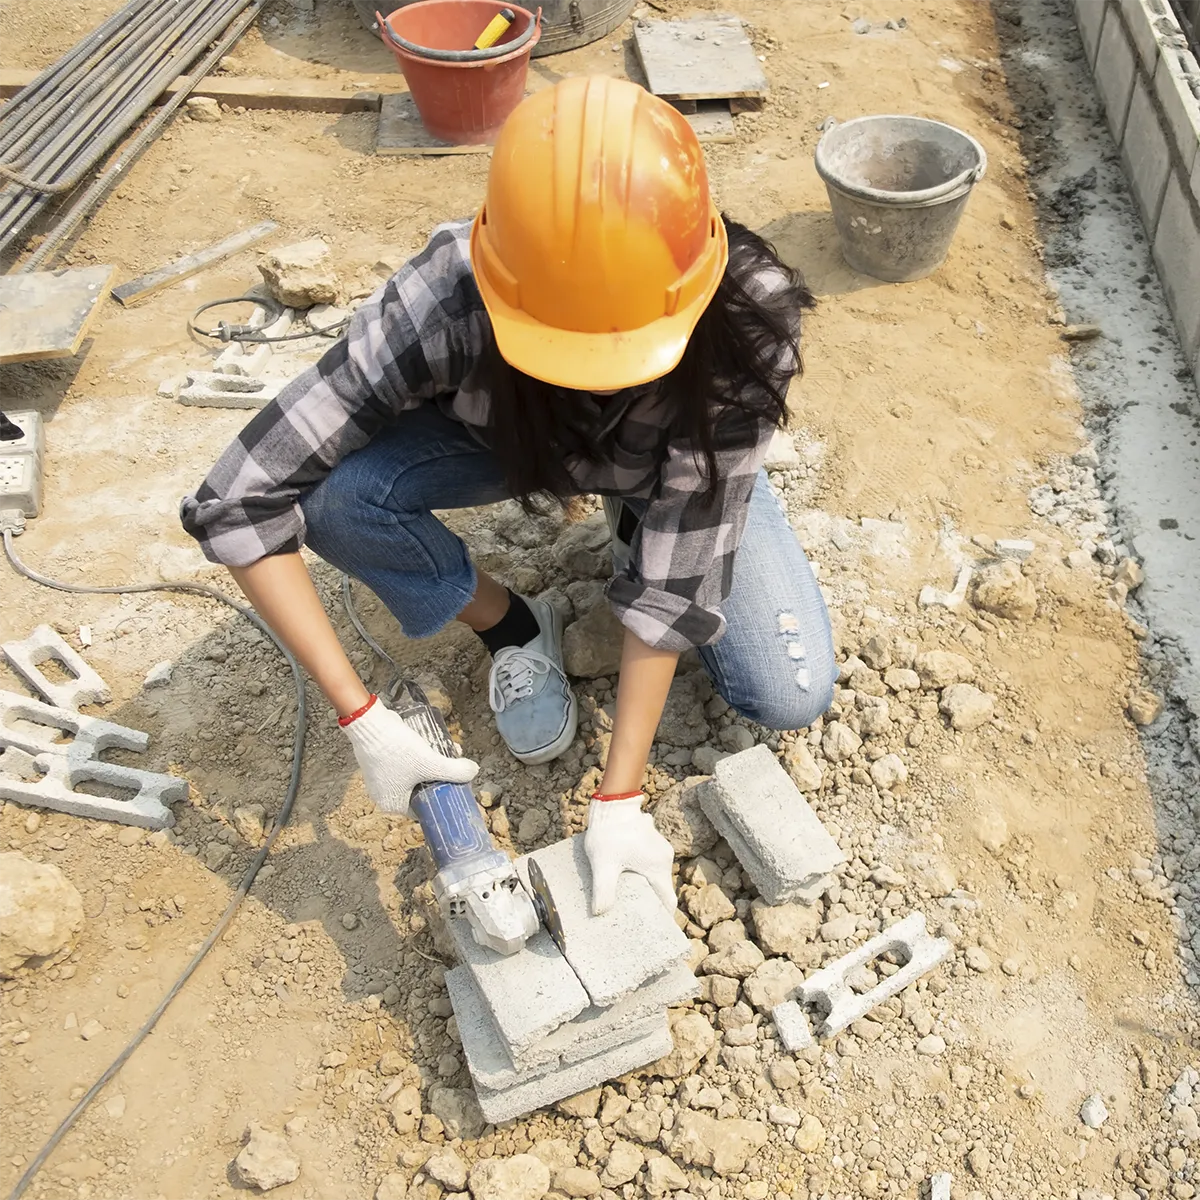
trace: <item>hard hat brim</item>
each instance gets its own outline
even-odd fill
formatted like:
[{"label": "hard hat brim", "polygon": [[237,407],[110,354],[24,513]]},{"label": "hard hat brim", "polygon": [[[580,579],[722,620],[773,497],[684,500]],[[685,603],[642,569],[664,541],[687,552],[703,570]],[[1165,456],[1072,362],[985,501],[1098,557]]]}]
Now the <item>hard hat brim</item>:
[{"label": "hard hat brim", "polygon": [[596,333],[559,329],[536,320],[524,311],[508,304],[488,282],[486,272],[478,268],[479,217],[472,226],[470,245],[474,275],[490,319],[500,354],[514,368],[552,385],[580,391],[612,391],[644,384],[667,375],[681,360],[695,326],[717,290],[729,256],[723,223],[717,212],[718,244],[704,290],[690,303],[641,327],[626,331]]}]

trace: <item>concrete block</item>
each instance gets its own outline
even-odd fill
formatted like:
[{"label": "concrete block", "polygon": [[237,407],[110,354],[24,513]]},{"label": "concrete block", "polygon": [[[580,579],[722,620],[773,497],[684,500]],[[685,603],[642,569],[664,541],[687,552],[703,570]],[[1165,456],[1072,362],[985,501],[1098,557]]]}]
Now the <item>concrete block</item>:
[{"label": "concrete block", "polygon": [[814,1040],[808,1017],[803,1008],[794,1000],[788,1000],[772,1009],[772,1016],[780,1042],[788,1053],[797,1053],[814,1044]]},{"label": "concrete block", "polygon": [[1200,154],[1198,156],[1192,172],[1190,180],[1190,187],[1193,203],[1200,208]]},{"label": "concrete block", "polygon": [[1200,260],[1200,228],[1186,188],[1177,174],[1173,172],[1168,182],[1153,248],[1153,257],[1174,318],[1186,360],[1190,360],[1200,342],[1200,271],[1196,268]]},{"label": "concrete block", "polygon": [[[941,963],[953,951],[949,939],[929,937],[923,913],[915,912],[848,954],[816,972],[801,985],[798,998],[802,1005],[820,1016],[815,1030],[817,1037],[826,1038],[836,1035],[880,1003],[899,993]],[[883,978],[877,986],[862,994],[853,992],[846,977],[857,968],[868,964],[881,955],[893,951],[898,952],[907,959],[895,974]]]},{"label": "concrete block", "polygon": [[1171,171],[1171,155],[1166,132],[1162,126],[1157,108],[1146,83],[1139,78],[1134,89],[1121,150],[1122,165],[1138,206],[1150,240],[1154,239],[1168,176]]},{"label": "concrete block", "polygon": [[768,748],[760,745],[719,761],[712,780],[699,786],[702,809],[733,849],[763,898],[771,905],[801,900],[809,902],[825,888],[824,877],[846,859],[788,775]]},{"label": "concrete block", "polygon": [[1103,25],[1105,21],[1108,6],[1104,0],[1074,0],[1074,13],[1085,55],[1089,68],[1094,68]]},{"label": "concrete block", "polygon": [[1143,69],[1148,78],[1153,77],[1159,52],[1159,40],[1154,24],[1157,15],[1153,10],[1147,0],[1119,0],[1120,13],[1125,22],[1127,31],[1134,46]]},{"label": "concrete block", "polygon": [[1002,558],[1012,559],[1018,561],[1025,561],[1031,556],[1036,548],[1035,543],[1029,539],[996,539],[996,553]]},{"label": "concrete block", "polygon": [[[32,455],[0,453],[0,509],[17,509],[26,517],[37,517],[41,512],[43,472],[40,459]],[[0,443],[1,450],[5,443]]]},{"label": "concrete block", "polygon": [[283,381],[262,379],[255,377],[196,371],[188,374],[183,387],[179,390],[177,398],[179,402],[186,405],[243,409],[260,409],[277,397],[284,385]]},{"label": "concrete block", "polygon": [[669,1005],[692,999],[699,989],[694,975],[684,982],[680,973],[691,975],[682,967],[648,985],[622,1003],[609,1009],[590,1008],[515,1060],[506,1049],[488,1007],[466,968],[456,967],[446,975],[447,986],[472,1077],[478,1085],[499,1092],[610,1052],[658,1030]]},{"label": "concrete block", "polygon": [[1119,145],[1122,139],[1133,86],[1136,67],[1134,51],[1125,32],[1124,24],[1115,13],[1109,12],[1104,21],[1095,62],[1094,73],[1097,89],[1105,108],[1111,133]]},{"label": "concrete block", "polygon": [[537,859],[562,922],[565,957],[595,1006],[609,1007],[648,981],[688,958],[689,941],[642,876],[626,873],[619,881],[615,906],[603,916],[591,915],[591,870],[584,848],[584,835],[563,840],[517,860],[516,869],[527,884],[529,858]]},{"label": "concrete block", "polygon": [[[50,704],[61,708],[74,710],[85,704],[105,704],[111,700],[111,691],[98,674],[48,625],[37,626],[25,641],[4,643],[0,648],[9,664],[28,686]],[[73,679],[60,683],[50,681],[39,668],[39,664],[52,660],[57,662]]]},{"label": "concrete block", "polygon": [[[627,1037],[621,1044],[594,1056],[547,1073],[526,1078],[505,1088],[489,1088],[476,1080],[476,1094],[485,1119],[495,1124],[518,1118],[638,1069],[658,1060],[673,1051],[673,1041],[665,1013],[636,1024],[627,1030]],[[487,1047],[495,1045],[494,1032],[490,1040],[485,1028],[482,1041],[476,1048],[476,1057],[487,1054]],[[467,1045],[468,1032],[459,1025],[468,1062],[472,1063],[472,1049]],[[472,1027],[472,1039],[478,1027]]]},{"label": "concrete block", "polygon": [[952,1175],[947,1172],[938,1172],[930,1177],[930,1200],[951,1200]]},{"label": "concrete block", "polygon": [[250,343],[244,344],[235,342],[227,346],[217,357],[213,364],[213,373],[255,377],[261,374],[268,364],[272,356],[271,345]]},{"label": "concrete block", "polygon": [[[84,758],[97,758],[104,749],[115,748],[144,752],[150,742],[146,733],[6,691],[0,691],[0,747],[16,747],[34,755],[46,753],[69,753]],[[70,742],[60,742],[48,732],[43,733],[13,725],[14,720],[73,735]]]},{"label": "concrete block", "polygon": [[[84,817],[92,817],[157,830],[172,825],[174,819],[166,804],[187,798],[188,782],[172,776],[143,771],[115,764],[60,754],[41,754],[35,760],[35,766],[45,774],[39,781],[29,782],[0,778],[0,798]],[[75,786],[83,782],[93,782],[116,788],[127,789],[137,793],[129,800],[108,798],[74,791]]]},{"label": "concrete block", "polygon": [[589,1006],[588,994],[546,931],[541,928],[517,954],[502,956],[475,943],[467,922],[454,920],[447,923],[459,958],[484,998],[510,1056],[521,1053],[548,1036],[561,1025],[577,1016]]},{"label": "concrete block", "polygon": [[1153,79],[1155,93],[1166,120],[1168,133],[1186,179],[1190,176],[1200,153],[1200,104],[1192,90],[1193,83],[1200,85],[1200,66],[1190,51],[1164,47],[1157,64]]}]

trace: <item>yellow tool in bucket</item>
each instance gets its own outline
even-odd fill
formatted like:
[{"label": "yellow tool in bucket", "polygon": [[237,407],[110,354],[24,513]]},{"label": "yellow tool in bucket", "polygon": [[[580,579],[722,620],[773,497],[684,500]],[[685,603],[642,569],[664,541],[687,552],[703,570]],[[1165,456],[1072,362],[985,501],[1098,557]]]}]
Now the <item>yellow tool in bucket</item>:
[{"label": "yellow tool in bucket", "polygon": [[486,49],[495,45],[498,41],[511,26],[515,18],[515,12],[509,8],[503,8],[489,23],[474,44],[474,49],[479,50]]}]

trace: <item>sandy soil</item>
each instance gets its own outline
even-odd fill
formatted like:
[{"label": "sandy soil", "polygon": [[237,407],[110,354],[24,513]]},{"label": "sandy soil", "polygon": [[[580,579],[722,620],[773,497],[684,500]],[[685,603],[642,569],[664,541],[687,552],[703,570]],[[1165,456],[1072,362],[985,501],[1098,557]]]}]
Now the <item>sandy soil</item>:
[{"label": "sandy soil", "polygon": [[[924,995],[947,1050],[925,1058],[899,1015],[879,1042],[848,1034],[805,1068],[792,1104],[822,1121],[827,1137],[811,1154],[776,1145],[738,1178],[691,1172],[693,1195],[913,1196],[933,1169],[954,1171],[956,1196],[1192,1195],[1192,1160],[1164,1112],[1164,1094],[1187,1064],[1197,1024],[1171,913],[1192,867],[1158,848],[1141,744],[1123,708],[1139,674],[1139,626],[1110,595],[1111,568],[1066,566],[1074,532],[1031,513],[1028,492],[1049,480],[1060,494],[1090,487],[1080,410],[1055,295],[1046,286],[1020,113],[1000,56],[1021,30],[969,0],[750,3],[660,4],[671,15],[732,8],[752,24],[773,92],[763,113],[738,117],[738,143],[707,151],[720,204],[733,216],[767,233],[820,294],[792,407],[801,465],[776,477],[828,592],[841,654],[856,654],[875,634],[967,655],[998,708],[994,722],[957,734],[920,698],[878,744],[905,757],[908,787],[879,790],[861,763],[829,764],[814,805],[852,854],[844,907],[871,917],[886,901],[863,881],[880,864],[906,871],[905,900],[958,937],[956,957]],[[368,1198],[386,1172],[401,1170],[422,1198],[443,1193],[419,1168],[445,1137],[434,1121],[403,1137],[389,1125],[377,1061],[397,1049],[405,1082],[470,1085],[446,1027],[441,968],[415,889],[427,872],[416,826],[374,813],[321,697],[314,690],[302,789],[290,826],[230,929],[157,1029],[52,1157],[31,1194],[58,1198],[234,1196],[228,1169],[249,1120],[292,1128],[303,1174],[279,1196]],[[0,607],[0,637],[21,638],[40,620],[94,637],[87,656],[115,691],[104,716],[151,733],[147,767],[186,775],[192,790],[170,839],[4,805],[0,845],[58,865],[83,893],[87,924],[68,962],[5,982],[0,993],[0,1069],[7,1125],[0,1183],[11,1186],[66,1111],[140,1024],[217,919],[254,850],[232,817],[250,803],[279,811],[296,711],[287,669],[265,640],[213,603],[178,596],[70,597],[7,577]],[[184,330],[197,303],[243,292],[257,277],[248,252],[126,311],[109,305],[77,360],[0,368],[6,405],[39,408],[48,422],[47,506],[16,546],[30,564],[57,577],[103,584],[182,577],[225,583],[179,529],[175,509],[244,420],[243,414],[186,408],[155,394],[159,382],[211,358]],[[216,125],[179,119],[93,220],[68,261],[114,263],[126,279],[269,216],[283,227],[278,242],[326,237],[348,294],[376,286],[375,263],[404,257],[441,220],[469,213],[481,200],[488,158],[375,159],[373,116],[227,112]],[[890,110],[935,117],[972,131],[990,155],[945,268],[918,284],[880,285],[846,268],[812,157],[821,121]],[[548,770],[519,771],[500,756],[486,710],[486,665],[474,640],[453,629],[424,645],[406,643],[384,609],[364,597],[367,625],[399,659],[435,670],[452,693],[465,746],[504,795],[495,832],[518,850],[557,839],[581,824],[580,779],[595,759],[597,725],[585,727],[574,753]],[[346,7],[319,0],[313,18],[278,4],[234,53],[231,71],[275,77],[344,77],[399,89],[387,57]],[[951,587],[961,561],[983,561],[1001,537],[1031,537],[1038,615],[1020,624],[975,611],[918,608],[921,586]],[[40,68],[105,12],[65,2],[48,30],[38,3],[9,0],[1,63]],[[552,1112],[456,1145],[464,1159],[522,1152],[547,1137],[566,1139],[589,1167],[599,1160],[579,1143],[590,1123]],[[627,25],[600,44],[534,65],[536,81],[585,71],[635,72]],[[543,549],[513,550],[483,512],[462,520],[503,571],[534,571],[544,587],[565,585]],[[333,572],[318,568],[327,601],[364,674],[386,681],[341,614]],[[1080,1102],[1099,1091],[1112,1115],[1098,1132],[1079,1123]],[[169,688],[143,691],[144,673],[163,658],[176,664]],[[552,818],[527,845],[510,833],[536,808]],[[624,1088],[631,1099],[675,1092],[651,1073]],[[850,21],[903,17],[907,28],[857,35]],[[650,782],[657,793],[692,771],[658,764]],[[604,680],[579,684],[585,703],[609,698]],[[95,1017],[104,1031],[83,1041],[78,1028]]]}]

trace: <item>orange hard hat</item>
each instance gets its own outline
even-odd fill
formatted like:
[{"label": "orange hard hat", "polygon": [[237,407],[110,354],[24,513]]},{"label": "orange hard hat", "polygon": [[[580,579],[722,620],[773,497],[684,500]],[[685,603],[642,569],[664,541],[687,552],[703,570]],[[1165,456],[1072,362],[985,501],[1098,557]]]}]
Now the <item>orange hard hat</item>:
[{"label": "orange hard hat", "polygon": [[729,255],[723,220],[710,198],[705,161],[694,131],[680,112],[634,83],[605,77],[569,78],[522,101],[503,126],[495,143],[485,202],[471,229],[470,259],[502,356],[517,369],[549,383],[579,390],[612,390],[644,383],[668,373],[679,361],[694,327],[719,286]]}]

